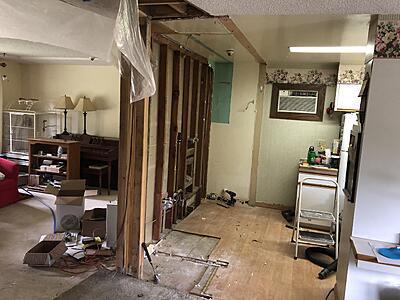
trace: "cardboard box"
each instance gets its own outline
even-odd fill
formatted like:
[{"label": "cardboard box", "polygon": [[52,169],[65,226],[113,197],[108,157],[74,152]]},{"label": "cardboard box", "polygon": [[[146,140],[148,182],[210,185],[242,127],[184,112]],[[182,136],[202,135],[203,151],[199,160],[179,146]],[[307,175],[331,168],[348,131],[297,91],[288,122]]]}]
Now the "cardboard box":
[{"label": "cardboard box", "polygon": [[106,209],[102,208],[93,208],[95,209],[85,211],[83,216],[82,219],[82,227],[81,234],[84,236],[96,237],[97,236],[103,239],[105,237],[106,233]]},{"label": "cardboard box", "polygon": [[27,252],[24,257],[23,263],[32,266],[46,266],[48,267],[54,264],[55,261],[62,256],[67,249],[63,241],[53,240],[43,240],[36,245]]},{"label": "cardboard box", "polygon": [[62,180],[59,188],[49,185],[47,186],[45,191],[52,194],[56,196],[56,202],[55,200],[56,208],[55,214],[56,216],[56,232],[73,231],[80,231],[80,221],[84,213],[84,204],[85,184],[85,180]]}]

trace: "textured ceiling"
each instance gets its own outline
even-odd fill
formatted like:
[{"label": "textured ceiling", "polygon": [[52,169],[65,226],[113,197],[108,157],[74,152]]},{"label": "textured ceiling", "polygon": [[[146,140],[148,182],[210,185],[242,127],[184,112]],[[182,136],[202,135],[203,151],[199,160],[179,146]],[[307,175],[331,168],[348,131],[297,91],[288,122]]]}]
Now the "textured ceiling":
[{"label": "textured ceiling", "polygon": [[117,15],[119,6],[119,0],[92,0],[88,1],[76,0],[59,0],[65,3],[67,3],[80,8],[86,9],[101,15],[111,18],[115,19]]},{"label": "textured ceiling", "polygon": [[89,55],[68,49],[49,45],[45,44],[22,40],[4,38],[0,38],[0,52],[19,57],[29,56],[30,57],[88,57]]},{"label": "textured ceiling", "polygon": [[[105,61],[95,60],[94,62],[90,61],[89,54],[85,54],[74,50],[63,48],[41,43],[37,43],[29,41],[14,39],[0,38],[0,52],[1,54],[5,53],[4,58],[22,62],[54,63],[73,64],[105,64]],[[1,59],[4,56],[0,56]]]},{"label": "textured ceiling", "polygon": [[290,15],[313,14],[378,14],[391,14],[400,12],[399,0],[335,0],[331,1],[327,0],[242,0],[226,0],[222,1],[216,0],[189,0],[195,5],[213,15]]},{"label": "textured ceiling", "polygon": [[370,16],[369,15],[331,16],[237,16],[232,19],[243,32],[259,53],[267,62],[272,67],[278,66],[282,67],[286,65],[293,66],[304,64],[326,64],[333,63],[356,64],[363,64],[365,58],[365,54],[322,54],[290,53],[288,47],[291,46],[366,46],[367,40]]},{"label": "textured ceiling", "polygon": [[[307,54],[290,53],[288,47],[293,46],[366,46],[370,15],[334,16],[302,16],[234,16],[233,20],[268,65],[272,67],[297,67],[326,66],[340,63],[351,64],[363,64],[365,55],[361,54]],[[217,19],[198,19],[194,20],[180,20],[163,23],[178,33],[167,36],[178,41],[186,47],[214,61],[255,61],[249,53],[225,28]],[[236,54],[232,57],[227,57],[226,49],[234,49]]]}]

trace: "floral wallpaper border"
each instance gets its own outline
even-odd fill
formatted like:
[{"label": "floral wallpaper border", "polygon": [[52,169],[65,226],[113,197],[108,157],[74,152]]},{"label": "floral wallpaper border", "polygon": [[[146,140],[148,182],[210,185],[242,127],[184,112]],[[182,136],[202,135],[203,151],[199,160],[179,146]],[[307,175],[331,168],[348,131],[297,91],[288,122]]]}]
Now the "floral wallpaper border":
[{"label": "floral wallpaper border", "polygon": [[363,65],[341,65],[339,66],[338,77],[338,83],[343,84],[362,84],[365,76],[365,66]]},{"label": "floral wallpaper border", "polygon": [[343,84],[362,84],[365,74],[365,65],[340,65],[338,71],[330,69],[282,69],[278,68],[274,69],[267,69],[266,76],[266,84],[279,83],[304,84],[323,84],[329,86],[336,86],[338,83]]},{"label": "floral wallpaper border", "polygon": [[324,84],[328,86],[335,86],[337,83],[337,70],[328,70],[306,69],[268,69],[266,73],[266,84],[277,83],[305,84]]},{"label": "floral wallpaper border", "polygon": [[375,47],[374,56],[377,58],[400,58],[400,20],[379,20],[377,26],[377,34],[375,40]]}]

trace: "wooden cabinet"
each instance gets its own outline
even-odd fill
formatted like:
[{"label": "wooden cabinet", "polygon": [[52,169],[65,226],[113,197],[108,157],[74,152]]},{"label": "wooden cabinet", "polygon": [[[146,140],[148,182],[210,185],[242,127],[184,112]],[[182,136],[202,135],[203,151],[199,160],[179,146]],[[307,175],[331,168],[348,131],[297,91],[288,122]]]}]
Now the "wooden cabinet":
[{"label": "wooden cabinet", "polygon": [[360,107],[361,99],[359,96],[362,84],[364,79],[365,69],[364,65],[344,65],[339,65],[337,87],[335,101],[335,111],[339,111],[350,112],[359,111]]},{"label": "wooden cabinet", "polygon": [[335,102],[335,111],[339,111],[350,112],[359,111],[360,108],[361,98],[359,95],[361,88],[361,84],[338,84],[337,86]]},{"label": "wooden cabinet", "polygon": [[[76,141],[69,141],[58,139],[28,139],[29,143],[29,173],[43,175],[40,177],[51,176],[58,179],[80,179],[80,142]],[[42,167],[44,160],[51,161],[53,165],[63,166],[58,171],[50,170]],[[63,150],[63,155],[58,157],[57,153],[60,146]]]}]

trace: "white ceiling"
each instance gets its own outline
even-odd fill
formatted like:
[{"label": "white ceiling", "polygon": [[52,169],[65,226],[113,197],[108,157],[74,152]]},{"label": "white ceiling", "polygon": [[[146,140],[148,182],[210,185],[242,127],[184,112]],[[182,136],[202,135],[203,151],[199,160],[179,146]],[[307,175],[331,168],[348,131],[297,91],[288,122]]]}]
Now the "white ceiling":
[{"label": "white ceiling", "polygon": [[117,15],[119,6],[119,0],[92,0],[88,1],[78,0],[58,0],[60,1],[81,8],[89,10],[96,13],[110,18],[115,19]]},{"label": "white ceiling", "polygon": [[[297,54],[289,52],[288,46],[364,46],[367,42],[368,30],[370,15],[353,15],[351,16],[237,16],[232,18],[235,23],[245,35],[258,52],[267,62],[270,67],[306,67],[335,65],[339,63],[352,64],[364,64],[364,54]],[[173,34],[169,36],[196,52],[212,60],[219,61],[233,60],[238,61],[255,61],[249,53],[225,28],[217,19],[198,19],[196,20],[183,20],[164,22],[168,26],[181,34]],[[235,49],[235,57],[227,57],[226,49]]]},{"label": "white ceiling", "polygon": [[332,15],[349,14],[391,14],[400,12],[399,0],[335,0],[331,1],[327,0],[249,0],[222,0],[218,1],[202,0],[188,0],[195,5],[213,15],[281,15],[328,14]]},{"label": "white ceiling", "polygon": [[353,15],[349,16],[237,16],[232,19],[243,32],[259,53],[267,62],[271,67],[288,65],[292,66],[304,64],[327,64],[331,63],[360,64],[364,64],[365,54],[318,54],[290,53],[288,47],[291,46],[365,46],[367,43],[370,15]]},{"label": "white ceiling", "polygon": [[96,59],[93,63],[90,59],[90,55],[69,49],[50,45],[23,40],[3,38],[0,38],[0,59],[2,58],[23,62],[52,63],[75,64],[104,64],[104,62]]}]

